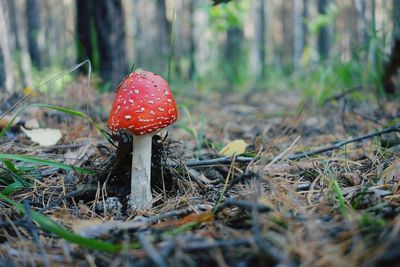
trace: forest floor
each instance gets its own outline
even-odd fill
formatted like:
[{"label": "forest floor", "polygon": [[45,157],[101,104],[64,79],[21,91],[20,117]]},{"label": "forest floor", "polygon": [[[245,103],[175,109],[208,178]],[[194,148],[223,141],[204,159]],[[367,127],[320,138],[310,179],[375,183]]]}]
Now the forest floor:
[{"label": "forest floor", "polygon": [[[127,210],[126,197],[129,193],[130,165],[130,139],[120,139],[120,151],[92,127],[85,120],[52,109],[35,107],[19,115],[19,122],[1,138],[0,201],[0,266],[255,266],[400,266],[400,129],[399,125],[400,103],[395,100],[375,100],[372,96],[356,102],[347,94],[330,99],[322,106],[316,107],[310,101],[294,92],[256,92],[251,94],[211,94],[206,97],[196,96],[190,98],[178,97],[177,101],[181,106],[180,118],[176,124],[153,139],[153,157],[152,176],[154,200],[150,208],[142,210]],[[65,88],[64,97],[55,99],[50,103],[62,106],[71,106],[83,112],[90,111],[90,117],[104,128],[113,95],[90,93],[85,96],[85,104],[74,92],[79,83]],[[36,127],[38,121],[41,127],[61,129],[62,140],[49,147],[38,146],[28,138],[20,128]],[[209,159],[220,158],[219,150],[232,141],[244,139],[247,145],[245,154],[214,162]],[[391,128],[384,134],[365,137],[343,146],[331,146],[332,144],[385,129],[397,123],[397,128]],[[14,158],[6,155],[31,156],[66,164],[61,166]],[[315,150],[326,146],[328,151],[305,156],[302,152]],[[4,100],[3,111],[18,98]],[[42,95],[29,99],[32,103],[41,101]],[[91,175],[79,170],[92,169]]]}]

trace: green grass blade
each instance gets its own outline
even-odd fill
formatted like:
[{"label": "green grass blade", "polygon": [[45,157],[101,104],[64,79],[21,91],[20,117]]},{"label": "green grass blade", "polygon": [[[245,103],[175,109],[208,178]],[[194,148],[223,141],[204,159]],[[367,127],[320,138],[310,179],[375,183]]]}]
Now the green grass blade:
[{"label": "green grass blade", "polygon": [[31,156],[20,155],[10,154],[0,154],[0,159],[1,161],[8,160],[14,160],[32,163],[40,165],[44,165],[58,168],[66,170],[74,171],[80,174],[91,174],[95,173],[92,170],[84,168],[79,167],[75,167],[67,164],[57,162]]},{"label": "green grass blade", "polygon": [[[121,250],[121,246],[110,243],[105,241],[89,238],[83,237],[64,228],[51,219],[35,211],[32,211],[32,219],[44,230],[54,234],[68,241],[82,246],[91,249],[99,250],[109,252],[117,252]],[[25,214],[25,210],[23,205],[12,200],[0,192],[0,198],[17,209],[21,213]]]},{"label": "green grass blade", "polygon": [[6,186],[0,193],[1,194],[6,195],[4,196],[8,196],[10,195],[14,192],[20,189],[24,189],[27,187],[21,183],[22,182],[16,181]]},{"label": "green grass blade", "polygon": [[336,196],[339,206],[339,208],[341,212],[343,215],[347,215],[348,214],[348,210],[346,204],[345,197],[344,199],[343,193],[337,181],[338,180],[333,180],[332,179],[331,184],[332,189]]}]

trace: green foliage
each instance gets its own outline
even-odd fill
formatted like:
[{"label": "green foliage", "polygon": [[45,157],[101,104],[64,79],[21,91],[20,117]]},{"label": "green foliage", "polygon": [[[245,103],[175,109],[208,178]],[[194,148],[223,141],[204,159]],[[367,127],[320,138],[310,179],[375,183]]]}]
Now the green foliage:
[{"label": "green foliage", "polygon": [[[11,176],[4,173],[0,173],[0,183],[8,187],[3,190],[3,194],[8,195],[14,191],[25,187],[30,187],[30,181],[26,179],[27,175],[25,170],[28,169],[30,175],[33,171],[26,167],[18,169],[18,168],[14,166],[10,160],[20,161],[40,165],[50,166],[70,171],[74,171],[81,174],[93,174],[92,170],[79,167],[70,166],[70,165],[45,159],[30,156],[11,154],[0,154],[0,161],[2,161],[8,170]],[[83,113],[82,112],[66,108],[44,104],[36,103],[34,104],[26,105],[22,107],[2,130],[0,133],[0,139],[8,131],[18,116],[29,108],[34,107],[47,108],[62,112],[68,115],[82,118],[88,121],[93,125],[103,134],[103,130],[93,123],[90,117]]]},{"label": "green foliage", "polygon": [[220,32],[223,32],[230,28],[243,28],[244,21],[250,7],[250,1],[244,0],[237,0],[235,1],[231,1],[227,3],[222,4],[213,6],[210,6],[209,12],[211,25],[213,25],[216,30]]},{"label": "green foliage", "polygon": [[[214,88],[218,88],[224,91],[235,89],[236,91],[244,88],[247,81],[251,80],[248,70],[248,49],[246,41],[243,35],[243,29],[245,20],[249,13],[251,2],[247,0],[241,0],[239,1],[233,1],[213,6],[209,6],[209,16],[210,24],[215,35],[219,35],[226,34],[225,39],[225,44],[220,48],[218,61],[211,63],[210,70],[199,80],[205,79],[206,83],[208,84],[212,83]],[[222,71],[223,77],[221,77],[221,72]]]},{"label": "green foliage", "polygon": [[5,166],[0,173],[0,185],[5,186],[5,188],[0,192],[3,194],[7,196],[20,189],[26,188],[30,188],[32,186],[31,177],[31,176],[21,169],[17,168],[12,162],[6,159],[1,160],[0,158],[0,161],[3,161],[4,166]]},{"label": "green foliage", "polygon": [[[119,251],[123,248],[119,245],[115,245],[111,243],[104,241],[91,238],[88,238],[81,236],[66,229],[51,219],[37,212],[32,211],[32,219],[44,230],[60,237],[68,241],[79,245],[91,249],[114,253]],[[0,199],[6,202],[11,205],[15,208],[22,213],[27,213],[23,205],[14,201],[1,193],[0,194]]]},{"label": "green foliage", "polygon": [[[381,84],[380,78],[384,62],[384,52],[382,47],[375,47],[374,59],[365,59],[364,53],[366,53],[367,46],[359,51],[355,51],[352,59],[344,62],[340,53],[323,62],[311,64],[311,50],[307,47],[300,62],[302,68],[290,75],[286,75],[281,69],[272,69],[269,73],[268,79],[265,83],[265,87],[269,88],[286,90],[289,88],[299,90],[307,101],[311,100],[318,105],[323,105],[328,99],[334,95],[354,88],[361,87],[370,92],[380,92]],[[366,100],[367,94],[361,94],[360,91],[355,90],[349,95],[356,101]]]},{"label": "green foliage", "polygon": [[326,14],[319,14],[313,18],[307,21],[308,27],[311,34],[317,34],[321,29],[322,28],[327,26],[335,22],[335,20],[339,13],[339,11],[338,7],[334,3],[330,3],[327,9]]},{"label": "green foliage", "polygon": [[332,192],[334,193],[335,197],[334,199],[339,207],[339,209],[342,215],[345,216],[348,214],[348,207],[347,207],[345,198],[344,198],[342,190],[336,178],[333,173],[329,167],[326,162],[326,172],[329,179],[329,186]]},{"label": "green foliage", "polygon": [[35,164],[39,165],[43,165],[50,166],[70,171],[74,171],[81,174],[93,174],[93,171],[85,168],[71,166],[67,164],[62,163],[49,160],[31,156],[20,155],[10,154],[0,154],[0,161],[9,160],[13,160],[26,162]]},{"label": "green foliage", "polygon": [[348,211],[343,193],[336,179],[331,179],[330,184],[331,190],[335,193],[336,197],[336,200],[339,206],[340,211],[342,214],[343,215],[347,215]]},{"label": "green foliage", "polygon": [[[372,92],[381,92],[381,76],[384,63],[385,53],[385,46],[382,37],[377,36],[379,32],[375,31],[370,34],[369,41],[362,46],[353,50],[350,60],[344,62],[342,54],[338,53],[332,56],[327,60],[316,65],[312,65],[313,49],[309,46],[305,47],[300,62],[301,70],[289,79],[289,86],[300,90],[304,93],[304,97],[308,99],[313,99],[316,103],[320,105],[333,95],[357,87],[362,87]],[[313,19],[307,22],[311,34],[317,35],[321,28],[334,23],[338,14],[338,8],[335,4],[330,4],[326,14],[320,14]],[[351,95],[354,100],[362,100],[366,97],[356,90]],[[388,33],[383,33],[385,40]],[[336,38],[340,38],[339,34]]]},{"label": "green foliage", "polygon": [[385,220],[379,216],[368,213],[367,214],[366,212],[362,214],[358,224],[358,227],[362,230],[372,229],[380,232],[385,226]]}]

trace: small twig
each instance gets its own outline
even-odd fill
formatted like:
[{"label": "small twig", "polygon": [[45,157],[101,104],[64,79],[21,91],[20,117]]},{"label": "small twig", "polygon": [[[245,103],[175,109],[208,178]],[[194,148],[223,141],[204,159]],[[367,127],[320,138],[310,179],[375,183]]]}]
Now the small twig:
[{"label": "small twig", "polygon": [[180,217],[188,214],[192,212],[193,210],[200,209],[208,210],[209,208],[202,204],[194,207],[193,206],[179,210],[174,210],[162,213],[151,217],[145,218],[145,222],[149,224],[153,224],[158,222],[158,221],[170,218],[176,217]]},{"label": "small twig", "polygon": [[324,147],[311,151],[305,152],[301,152],[288,157],[289,160],[297,160],[302,158],[311,156],[333,150],[339,149],[348,144],[361,141],[375,137],[384,134],[394,132],[400,132],[400,125],[396,125],[396,126],[389,127],[376,132],[374,132],[354,138],[349,139],[335,143],[332,145]]},{"label": "small twig", "polygon": [[[365,140],[388,133],[395,132],[400,132],[400,124],[395,126],[390,127],[374,132],[370,133],[357,137],[338,142],[331,145],[319,148],[319,149],[308,151],[293,154],[286,158],[289,160],[296,160],[307,157],[342,148],[343,146],[348,144]],[[229,164],[233,161],[231,157],[220,157],[212,159],[204,160],[189,160],[184,164],[188,167],[195,167],[211,165],[223,164],[224,165]],[[235,162],[242,163],[248,163],[254,160],[254,157],[237,157]],[[180,165],[176,163],[170,163],[170,167],[174,168]]]},{"label": "small twig", "polygon": [[138,238],[147,254],[151,260],[156,266],[163,267],[167,267],[168,265],[165,260],[161,255],[161,254],[157,252],[157,251],[153,246],[146,235],[142,232],[139,232],[138,234]]},{"label": "small twig", "polygon": [[33,223],[32,217],[32,213],[27,200],[24,200],[23,202],[25,210],[27,225],[28,230],[31,232],[34,241],[38,248],[41,255],[43,259],[43,265],[47,267],[50,267],[50,263],[46,253],[43,245],[39,237],[39,235],[36,227]]},{"label": "small twig", "polygon": [[65,200],[70,198],[75,197],[82,195],[86,192],[87,188],[84,188],[82,189],[70,192],[62,196],[51,202],[46,206],[40,209],[39,210],[40,213],[42,213],[46,211],[55,207],[60,204]]},{"label": "small twig", "polygon": [[[190,160],[184,163],[187,167],[195,167],[211,165],[222,164],[231,164],[232,162],[232,157],[220,157],[218,158],[202,160]],[[253,158],[255,157],[236,157],[236,158],[235,162],[242,163],[246,163],[250,162],[255,159]],[[174,162],[169,164],[169,165],[174,168],[178,166],[179,166],[179,164]]]},{"label": "small twig", "polygon": [[324,105],[325,104],[333,100],[338,100],[342,98],[347,95],[357,91],[365,89],[361,86],[356,86],[343,91],[343,92],[332,96],[328,98],[324,101]]}]

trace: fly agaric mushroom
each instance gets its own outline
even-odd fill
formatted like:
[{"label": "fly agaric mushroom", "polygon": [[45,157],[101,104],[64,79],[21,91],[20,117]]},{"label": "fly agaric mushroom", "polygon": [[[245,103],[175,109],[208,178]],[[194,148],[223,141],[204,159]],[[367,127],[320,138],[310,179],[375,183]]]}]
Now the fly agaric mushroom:
[{"label": "fly agaric mushroom", "polygon": [[133,148],[131,178],[131,191],[129,201],[130,208],[143,208],[152,200],[151,187],[151,154],[152,136],[161,129],[174,123],[177,119],[177,108],[171,91],[166,81],[160,76],[150,72],[139,69],[129,75],[122,81],[117,90],[108,121],[108,126],[113,133],[119,130],[123,129],[133,134]]}]

